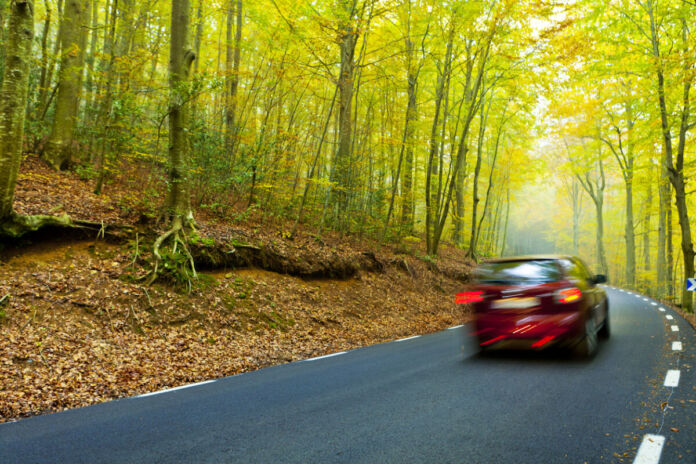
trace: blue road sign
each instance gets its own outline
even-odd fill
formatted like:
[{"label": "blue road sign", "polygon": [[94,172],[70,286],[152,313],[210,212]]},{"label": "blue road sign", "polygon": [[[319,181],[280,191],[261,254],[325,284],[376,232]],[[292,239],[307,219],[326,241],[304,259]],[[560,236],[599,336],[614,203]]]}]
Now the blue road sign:
[{"label": "blue road sign", "polygon": [[687,291],[696,291],[696,278],[688,278],[686,283],[686,287]]}]

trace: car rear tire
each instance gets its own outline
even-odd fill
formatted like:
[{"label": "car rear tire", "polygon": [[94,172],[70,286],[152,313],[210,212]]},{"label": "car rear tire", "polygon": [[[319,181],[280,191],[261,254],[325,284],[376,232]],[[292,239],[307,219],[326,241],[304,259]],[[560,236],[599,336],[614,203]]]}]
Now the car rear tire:
[{"label": "car rear tire", "polygon": [[585,359],[590,358],[595,355],[598,345],[598,336],[594,320],[590,315],[585,324],[585,333],[575,347],[575,354],[577,357]]},{"label": "car rear tire", "polygon": [[599,337],[603,339],[609,339],[611,332],[610,324],[609,307],[608,301],[605,301],[605,319],[603,324],[598,333]]}]

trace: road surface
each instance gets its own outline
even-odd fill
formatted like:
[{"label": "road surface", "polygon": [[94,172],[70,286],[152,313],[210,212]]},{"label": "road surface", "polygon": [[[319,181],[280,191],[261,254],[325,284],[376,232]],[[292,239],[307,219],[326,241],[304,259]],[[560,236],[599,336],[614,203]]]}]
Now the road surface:
[{"label": "road surface", "polygon": [[[322,463],[327,462],[346,463],[582,463],[586,462],[695,463],[696,455],[696,406],[695,373],[696,337],[692,328],[678,315],[641,296],[608,287],[613,337],[601,343],[597,356],[589,361],[570,360],[564,353],[500,353],[480,358],[469,347],[462,353],[464,327],[289,364],[209,382],[0,425],[0,463]],[[683,350],[675,350],[674,341],[681,341]]]}]

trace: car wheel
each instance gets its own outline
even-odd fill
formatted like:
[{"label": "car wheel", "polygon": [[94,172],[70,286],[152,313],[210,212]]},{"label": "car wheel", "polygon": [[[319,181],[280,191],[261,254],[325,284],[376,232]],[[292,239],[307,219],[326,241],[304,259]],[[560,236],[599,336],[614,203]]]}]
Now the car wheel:
[{"label": "car wheel", "polygon": [[605,301],[605,319],[603,324],[598,333],[599,337],[603,339],[609,339],[611,332],[610,325],[609,306],[608,301]]},{"label": "car wheel", "polygon": [[575,348],[575,354],[581,358],[590,358],[595,354],[598,346],[598,339],[596,326],[592,317],[589,316],[585,324],[585,332],[581,340],[577,344]]}]

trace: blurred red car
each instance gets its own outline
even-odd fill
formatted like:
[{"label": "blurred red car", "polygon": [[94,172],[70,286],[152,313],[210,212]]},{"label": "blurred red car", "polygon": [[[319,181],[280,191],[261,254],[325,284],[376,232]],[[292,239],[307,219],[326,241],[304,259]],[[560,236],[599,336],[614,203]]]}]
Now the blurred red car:
[{"label": "blurred red car", "polygon": [[594,354],[598,345],[598,338],[608,338],[610,334],[609,307],[606,292],[598,284],[606,282],[606,275],[592,275],[585,264],[578,257],[550,255],[540,255],[494,259],[480,264],[475,271],[473,282],[468,290],[456,295],[456,303],[471,304],[474,312],[474,334],[481,351],[497,346],[540,349],[555,345],[571,346],[579,356],[588,357]]}]

